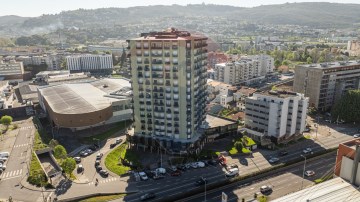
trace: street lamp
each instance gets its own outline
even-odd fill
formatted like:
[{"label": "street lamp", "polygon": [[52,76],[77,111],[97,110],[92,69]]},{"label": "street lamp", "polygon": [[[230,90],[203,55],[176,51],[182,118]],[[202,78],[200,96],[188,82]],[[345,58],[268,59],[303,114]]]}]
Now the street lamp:
[{"label": "street lamp", "polygon": [[305,159],[304,162],[303,175],[302,183],[301,188],[302,190],[303,188],[303,184],[305,175],[304,177],[305,173],[306,163],[306,156],[302,155],[300,156],[303,157]]},{"label": "street lamp", "polygon": [[203,178],[202,176],[203,181],[204,180],[205,184],[205,188],[204,201],[206,202],[207,201],[206,196],[206,185],[207,183],[206,178]]}]

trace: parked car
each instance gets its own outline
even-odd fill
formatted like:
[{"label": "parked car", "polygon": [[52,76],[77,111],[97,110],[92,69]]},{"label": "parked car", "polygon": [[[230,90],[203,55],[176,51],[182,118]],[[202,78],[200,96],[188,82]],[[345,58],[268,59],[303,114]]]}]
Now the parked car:
[{"label": "parked car", "polygon": [[98,153],[96,157],[97,160],[100,160],[102,158],[103,154],[104,153]]},{"label": "parked car", "polygon": [[215,160],[208,160],[208,162],[206,162],[210,165],[214,165],[213,166],[217,165],[217,161]]},{"label": "parked car", "polygon": [[177,167],[175,166],[171,166],[169,169],[172,171],[176,171],[177,169]]},{"label": "parked car", "polygon": [[112,143],[111,145],[110,143],[110,149],[114,148],[117,144],[116,143]]},{"label": "parked car", "polygon": [[157,175],[157,174],[152,177],[155,181],[156,180],[163,179],[165,177],[162,175]]},{"label": "parked car", "polygon": [[100,169],[99,174],[104,177],[108,177],[109,174],[107,170],[101,170]]},{"label": "parked car", "polygon": [[310,128],[306,128],[305,127],[304,132],[310,132],[312,130]]},{"label": "parked car", "polygon": [[306,170],[304,174],[309,177],[315,175],[315,171],[311,170],[308,170],[307,172]]},{"label": "parked car", "polygon": [[155,171],[156,173],[161,174],[165,174],[166,173],[166,169],[164,168],[157,168]]},{"label": "parked car", "polygon": [[99,165],[100,165],[100,160],[96,160],[95,163],[95,167]]},{"label": "parked car", "polygon": [[186,166],[184,165],[180,165],[176,167],[178,168],[177,169],[182,171],[186,171]]},{"label": "parked car", "polygon": [[288,152],[284,150],[281,151],[277,154],[280,156],[284,156],[288,154]]},{"label": "parked car", "polygon": [[140,178],[145,181],[146,180],[148,180],[148,178],[145,172],[139,172]]},{"label": "parked car", "polygon": [[89,149],[93,150],[91,151],[96,151],[99,147],[94,144],[95,145],[90,146]]},{"label": "parked car", "polygon": [[196,181],[195,180],[195,185],[198,186],[205,185],[203,184],[208,183],[208,180],[203,178],[202,176],[201,178]]},{"label": "parked car", "polygon": [[85,157],[89,155],[90,154],[86,152],[88,151],[84,150],[80,152],[80,156]]},{"label": "parked car", "polygon": [[91,154],[93,153],[93,150],[89,149],[88,150],[87,148],[86,153]]},{"label": "parked car", "polygon": [[6,170],[6,165],[1,163],[0,164],[0,170],[2,171]]},{"label": "parked car", "polygon": [[99,164],[99,166],[96,166],[96,171],[99,172],[103,169],[102,168]]},{"label": "parked car", "polygon": [[353,137],[355,138],[359,138],[360,136],[360,134],[354,134]]},{"label": "parked car", "polygon": [[180,176],[181,175],[181,171],[177,170],[173,172],[172,171],[171,176]]},{"label": "parked car", "polygon": [[274,157],[270,159],[269,162],[271,163],[275,163],[279,161],[281,159],[277,158]]},{"label": "parked car", "polygon": [[194,168],[198,168],[198,164],[195,162],[193,163],[191,163],[191,167]]},{"label": "parked car", "polygon": [[79,164],[77,168],[77,172],[79,173],[83,172],[84,168],[83,168],[82,164]]},{"label": "parked car", "polygon": [[311,153],[312,151],[312,149],[308,147],[309,148],[304,149],[303,152],[305,154]]},{"label": "parked car", "polygon": [[268,194],[272,192],[272,188],[270,186],[266,185],[260,187],[260,192],[263,194]]},{"label": "parked car", "polygon": [[188,164],[185,164],[185,166],[187,169],[191,168],[191,164],[190,163],[186,163]]},{"label": "parked car", "polygon": [[197,167],[201,168],[205,167],[205,163],[200,161],[195,163],[197,164]]},{"label": "parked car", "polygon": [[237,168],[232,168],[228,170],[225,174],[226,177],[234,177],[239,175],[239,169]]},{"label": "parked car", "polygon": [[74,160],[77,162],[75,163],[80,163],[81,161],[81,157],[74,157]]},{"label": "parked car", "polygon": [[118,138],[117,138],[115,143],[118,144],[120,144],[122,141],[122,139]]},{"label": "parked car", "polygon": [[155,193],[151,192],[149,193],[147,193],[141,196],[140,199],[142,201],[143,201],[155,198],[156,197]]}]

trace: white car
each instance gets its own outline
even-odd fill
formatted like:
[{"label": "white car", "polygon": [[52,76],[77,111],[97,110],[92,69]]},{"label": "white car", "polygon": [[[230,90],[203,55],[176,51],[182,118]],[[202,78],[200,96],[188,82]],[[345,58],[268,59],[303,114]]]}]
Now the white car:
[{"label": "white car", "polygon": [[197,167],[201,168],[205,167],[205,163],[200,161],[195,163],[197,164]]},{"label": "white car", "polygon": [[311,148],[307,148],[302,151],[304,152],[302,153],[307,154],[312,152],[312,149]]},{"label": "white car", "polygon": [[0,170],[4,171],[6,169],[6,165],[0,163]]},{"label": "white car", "polygon": [[198,168],[198,164],[195,162],[193,163],[191,163],[191,167],[194,168]]},{"label": "white car", "polygon": [[353,137],[355,138],[359,138],[360,136],[360,134],[354,134]]},{"label": "white car", "polygon": [[146,180],[148,180],[148,178],[145,172],[139,172],[140,178],[145,181]]},{"label": "white car", "polygon": [[315,172],[313,170],[309,170],[304,173],[304,174],[309,177],[315,175]]},{"label": "white car", "polygon": [[164,168],[157,168],[155,171],[156,173],[161,174],[165,174],[166,173],[166,169]]},{"label": "white car", "polygon": [[274,157],[270,159],[269,162],[271,163],[275,163],[279,161],[281,159]]}]

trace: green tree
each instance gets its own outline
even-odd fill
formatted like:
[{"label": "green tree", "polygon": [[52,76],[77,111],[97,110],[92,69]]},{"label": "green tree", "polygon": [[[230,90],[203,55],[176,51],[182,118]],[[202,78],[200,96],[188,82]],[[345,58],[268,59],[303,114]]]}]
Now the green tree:
[{"label": "green tree", "polygon": [[62,162],[61,166],[65,173],[69,175],[70,175],[75,168],[76,167],[76,163],[74,159],[72,158],[67,158]]},{"label": "green tree", "polygon": [[234,147],[240,152],[242,151],[243,146],[241,141],[237,141],[234,143]]},{"label": "green tree", "polygon": [[306,60],[307,64],[311,64],[312,62],[312,58],[310,57],[309,56]]},{"label": "green tree", "polygon": [[321,55],[317,62],[320,63],[321,63],[325,62],[325,58],[322,56]]},{"label": "green tree", "polygon": [[332,117],[334,120],[339,119],[337,118],[342,119],[347,122],[360,122],[360,90],[349,90],[345,95],[341,97],[339,101],[336,102],[332,109],[331,113]]},{"label": "green tree", "polygon": [[6,126],[7,129],[8,127],[11,123],[12,123],[13,119],[11,116],[5,115],[3,116],[2,116],[0,120],[2,122],[0,123]]},{"label": "green tree", "polygon": [[282,65],[284,65],[288,66],[290,63],[290,61],[286,60],[285,59],[282,63]]},{"label": "green tree", "polygon": [[61,145],[58,145],[54,147],[54,154],[55,158],[60,159],[65,159],[67,156],[67,152],[65,148]]},{"label": "green tree", "polygon": [[274,61],[274,65],[277,69],[281,64],[281,61],[277,59],[277,60]]},{"label": "green tree", "polygon": [[53,139],[51,139],[49,143],[49,146],[54,149],[58,144],[59,146],[59,142],[57,140]]}]

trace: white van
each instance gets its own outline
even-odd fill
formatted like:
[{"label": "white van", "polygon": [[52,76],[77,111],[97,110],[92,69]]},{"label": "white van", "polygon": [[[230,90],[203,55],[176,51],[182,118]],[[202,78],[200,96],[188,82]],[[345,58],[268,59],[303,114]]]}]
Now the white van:
[{"label": "white van", "polygon": [[239,174],[239,169],[237,168],[232,168],[228,170],[225,175],[228,177],[232,177],[240,175]]},{"label": "white van", "polygon": [[0,158],[9,158],[9,152],[1,152],[0,154]]}]

